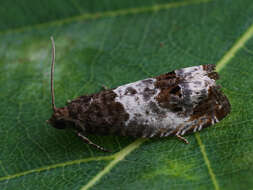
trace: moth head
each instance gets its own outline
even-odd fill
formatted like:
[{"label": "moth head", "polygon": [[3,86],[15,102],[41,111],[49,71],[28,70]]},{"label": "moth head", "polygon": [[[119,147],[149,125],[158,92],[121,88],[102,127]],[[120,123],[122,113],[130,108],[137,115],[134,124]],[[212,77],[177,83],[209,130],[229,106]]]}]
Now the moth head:
[{"label": "moth head", "polygon": [[62,107],[64,108],[56,108],[54,111],[54,112],[51,117],[47,122],[53,126],[54,128],[61,129],[65,129],[68,125],[69,127],[71,122],[69,118],[69,113],[67,107]]}]

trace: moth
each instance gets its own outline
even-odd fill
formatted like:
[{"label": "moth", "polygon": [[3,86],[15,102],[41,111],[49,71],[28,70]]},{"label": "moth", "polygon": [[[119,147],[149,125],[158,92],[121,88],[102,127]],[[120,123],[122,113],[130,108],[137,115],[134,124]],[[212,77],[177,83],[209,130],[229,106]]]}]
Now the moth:
[{"label": "moth", "polygon": [[109,151],[104,148],[90,141],[85,134],[101,134],[103,135],[110,134],[146,138],[174,136],[188,143],[187,139],[182,136],[188,133],[199,131],[218,122],[230,113],[230,104],[227,98],[222,92],[219,85],[215,84],[219,74],[215,70],[215,65],[209,64],[190,67],[176,70],[154,77],[123,85],[113,89],[106,89],[94,94],[80,96],[73,100],[68,102],[65,107],[57,108],[55,104],[53,81],[55,57],[55,42],[51,36],[52,44],[51,85],[51,94],[53,114],[48,121],[52,126],[58,129],[63,129],[70,128],[87,143],[103,151]]}]

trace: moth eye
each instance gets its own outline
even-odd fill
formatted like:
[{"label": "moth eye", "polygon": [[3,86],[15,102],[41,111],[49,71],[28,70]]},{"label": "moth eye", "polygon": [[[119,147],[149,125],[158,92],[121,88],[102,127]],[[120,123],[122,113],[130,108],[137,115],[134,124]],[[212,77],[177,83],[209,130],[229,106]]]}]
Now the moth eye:
[{"label": "moth eye", "polygon": [[58,129],[65,129],[66,127],[66,122],[65,124],[64,120],[56,120],[53,126]]}]

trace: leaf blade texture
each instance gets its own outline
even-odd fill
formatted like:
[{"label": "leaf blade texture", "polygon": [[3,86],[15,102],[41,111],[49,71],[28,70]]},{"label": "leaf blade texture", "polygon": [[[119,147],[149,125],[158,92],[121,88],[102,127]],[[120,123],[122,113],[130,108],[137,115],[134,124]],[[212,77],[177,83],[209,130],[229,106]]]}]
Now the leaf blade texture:
[{"label": "leaf blade texture", "polygon": [[[0,13],[3,20],[0,26],[0,119],[0,189],[150,189],[249,189],[253,188],[252,175],[252,119],[253,53],[253,24],[252,20],[253,4],[250,0],[240,1],[219,0],[141,1],[74,1],[46,1],[36,4],[27,0],[19,2],[4,1]],[[71,132],[54,129],[44,122],[51,116],[50,95],[50,85],[51,35],[55,37],[56,47],[55,86],[57,107],[63,106],[67,100],[83,94],[95,93],[101,89],[101,84],[111,88],[180,68],[203,64],[216,64],[221,79],[219,81],[232,106],[232,113],[221,122],[198,133],[185,136],[191,143],[186,145],[172,137],[151,140],[109,136],[89,136],[94,142],[115,151],[111,154],[100,152],[86,145]]]}]

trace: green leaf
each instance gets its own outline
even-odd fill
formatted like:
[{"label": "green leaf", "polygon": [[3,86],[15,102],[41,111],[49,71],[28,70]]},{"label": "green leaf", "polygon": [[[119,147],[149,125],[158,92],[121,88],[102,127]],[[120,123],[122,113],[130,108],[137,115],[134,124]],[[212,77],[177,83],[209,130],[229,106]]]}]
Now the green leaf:
[{"label": "green leaf", "polygon": [[[132,1],[104,0],[70,1],[56,0],[36,2],[26,0],[24,1],[3,1],[0,10],[1,21],[0,28],[0,158],[0,189],[6,190],[19,189],[176,189],[253,189],[253,159],[252,127],[253,123],[253,37],[253,4],[251,0],[238,1],[234,0],[162,0]],[[70,131],[58,130],[47,125],[45,121],[51,116],[50,91],[51,34],[55,39],[56,47],[55,86],[57,107],[64,106],[66,101],[81,95],[99,91],[102,85],[113,87],[160,74],[176,69],[201,64],[216,64],[221,79],[219,81],[232,106],[232,113],[221,122],[198,133],[185,136],[191,144],[186,145],[173,137],[150,140],[111,136],[88,136],[96,143],[114,152],[110,154],[101,152],[85,144]]]}]

